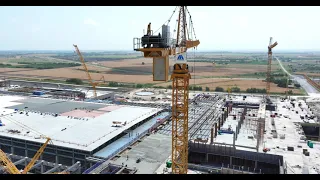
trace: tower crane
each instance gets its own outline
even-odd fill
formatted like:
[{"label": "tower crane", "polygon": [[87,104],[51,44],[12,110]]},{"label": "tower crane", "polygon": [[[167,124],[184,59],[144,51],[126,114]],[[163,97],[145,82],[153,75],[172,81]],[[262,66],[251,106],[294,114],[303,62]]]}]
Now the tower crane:
[{"label": "tower crane", "polygon": [[268,49],[268,59],[267,74],[267,81],[266,90],[267,94],[266,98],[269,99],[270,89],[271,76],[271,72],[272,56],[272,49],[278,44],[277,42],[273,43],[272,42],[272,37],[270,37],[270,39]]},{"label": "tower crane", "polygon": [[5,117],[1,117],[3,118],[10,121],[15,124],[19,125],[21,127],[32,131],[38,134],[40,134],[40,138],[45,138],[46,140],[46,141],[35,154],[34,156],[28,164],[22,171],[18,170],[16,166],[15,166],[1,149],[0,150],[0,160],[7,171],[11,174],[27,174],[34,165],[35,163],[40,157],[44,151],[44,150],[50,141],[51,143],[51,138],[43,135],[40,133],[23,124],[22,123],[12,119],[13,118]]},{"label": "tower crane", "polygon": [[[93,89],[94,93],[94,98],[96,98],[97,97],[96,88],[100,83],[101,82],[94,82],[93,79],[92,79],[87,67],[83,57],[77,45],[73,45],[75,48],[78,55],[83,66],[87,76],[89,80],[89,82]],[[102,80],[102,78],[104,83],[105,81],[104,76],[103,76],[99,79]]]},{"label": "tower crane", "polygon": [[[177,23],[177,34],[175,42],[171,43],[169,28],[166,24],[162,26],[162,34],[155,35],[151,34],[151,24],[148,25],[148,34],[144,35],[141,39],[137,38],[134,38],[134,50],[137,51],[143,52],[145,58],[153,58],[153,81],[168,81],[169,65],[169,56],[175,56],[175,62],[173,66],[173,69],[170,80],[172,81],[172,172],[175,174],[186,174],[188,166],[188,110],[189,88],[189,80],[191,77],[188,66],[186,56],[187,49],[194,48],[200,44],[200,40],[192,40],[189,36],[186,17],[187,12],[190,16],[190,25],[193,26],[190,14],[186,6],[179,6],[179,13]],[[170,22],[171,17],[168,21]],[[171,18],[175,12],[174,11]]]}]

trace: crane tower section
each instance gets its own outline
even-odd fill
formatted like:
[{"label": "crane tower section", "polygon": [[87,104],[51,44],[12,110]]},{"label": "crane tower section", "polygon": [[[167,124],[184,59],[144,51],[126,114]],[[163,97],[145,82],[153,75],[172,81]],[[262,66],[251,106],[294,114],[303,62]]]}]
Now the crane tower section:
[{"label": "crane tower section", "polygon": [[272,44],[272,37],[270,37],[270,39],[268,49],[268,58],[267,73],[267,80],[266,78],[267,82],[266,89],[267,94],[266,98],[267,96],[267,99],[269,99],[270,89],[271,77],[271,73],[272,57],[272,50],[278,43],[276,42]]},{"label": "crane tower section", "polygon": [[[188,111],[189,89],[189,80],[191,77],[188,66],[186,53],[187,49],[196,47],[200,44],[199,40],[194,40],[190,39],[187,30],[186,11],[190,14],[185,6],[179,6],[179,13],[176,39],[170,39],[170,29],[168,25],[162,25],[162,36],[159,32],[156,36],[151,29],[151,23],[148,24],[147,33],[141,38],[134,38],[134,50],[142,52],[146,58],[153,58],[153,81],[169,81],[169,56],[175,56],[175,60],[172,73],[170,80],[172,81],[172,172],[175,174],[186,174],[188,166]],[[192,25],[191,14],[190,16],[190,25]],[[170,22],[169,18],[168,22]]]}]

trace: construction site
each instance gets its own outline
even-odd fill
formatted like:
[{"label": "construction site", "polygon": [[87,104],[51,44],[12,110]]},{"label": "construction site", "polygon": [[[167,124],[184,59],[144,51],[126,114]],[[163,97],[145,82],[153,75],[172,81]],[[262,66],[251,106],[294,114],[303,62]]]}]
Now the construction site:
[{"label": "construction site", "polygon": [[[88,85],[74,85],[58,83],[29,81],[3,78],[0,83],[0,173],[5,174],[202,174],[320,174],[320,103],[319,84],[310,79],[288,75],[288,77],[300,82],[301,86],[310,86],[312,92],[305,96],[275,95],[270,94],[270,79],[272,59],[272,49],[279,45],[270,38],[266,54],[268,54],[268,66],[266,70],[267,92],[262,94],[234,93],[229,89],[227,93],[194,91],[188,90],[193,76],[189,69],[186,53],[188,49],[194,50],[201,43],[196,38],[190,13],[186,6],[180,6],[172,13],[178,12],[177,26],[174,30],[176,39],[170,38],[170,26],[163,24],[161,33],[154,35],[149,22],[146,32],[141,38],[133,38],[133,50],[141,53],[153,62],[153,81],[172,82],[172,89],[108,87],[102,86],[108,78],[103,76],[100,81],[93,81],[86,65],[85,60],[77,45],[73,45],[88,79]],[[192,39],[188,34],[193,34]]]}]

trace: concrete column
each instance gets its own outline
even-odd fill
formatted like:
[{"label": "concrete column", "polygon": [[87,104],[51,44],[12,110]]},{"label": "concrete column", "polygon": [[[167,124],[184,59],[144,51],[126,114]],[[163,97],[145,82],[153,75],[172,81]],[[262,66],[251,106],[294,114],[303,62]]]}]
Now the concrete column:
[{"label": "concrete column", "polygon": [[58,155],[56,155],[55,158],[55,163],[58,164],[59,163],[58,160]]},{"label": "concrete column", "polygon": [[319,131],[318,141],[320,141],[320,127],[318,127]]},{"label": "concrete column", "polygon": [[208,164],[208,154],[206,154],[206,161]]},{"label": "concrete column", "polygon": [[28,152],[26,148],[25,151],[25,157],[28,157]]},{"label": "concrete column", "polygon": [[44,166],[42,162],[41,167],[41,174],[45,173],[44,172]]},{"label": "concrete column", "polygon": [[256,160],[255,163],[255,169],[257,169],[258,162]]},{"label": "concrete column", "polygon": [[222,118],[220,119],[224,120],[224,115],[223,112],[219,118]]},{"label": "concrete column", "polygon": [[11,153],[14,154],[15,154],[14,151],[14,147],[12,145],[11,149]]},{"label": "concrete column", "polygon": [[213,144],[214,132],[214,128],[212,126],[211,131],[211,139],[210,144]]},{"label": "concrete column", "polygon": [[215,123],[214,126],[215,127],[214,136],[215,138],[217,135],[217,123]]},{"label": "concrete column", "polygon": [[230,166],[232,166],[232,157],[230,155]]}]

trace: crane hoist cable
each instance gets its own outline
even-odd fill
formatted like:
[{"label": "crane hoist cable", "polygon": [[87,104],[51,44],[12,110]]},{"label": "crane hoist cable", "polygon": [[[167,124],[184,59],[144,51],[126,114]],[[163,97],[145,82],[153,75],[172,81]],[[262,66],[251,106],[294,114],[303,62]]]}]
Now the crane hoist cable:
[{"label": "crane hoist cable", "polygon": [[[178,7],[177,5],[176,7],[169,19],[164,22],[163,25],[168,25],[170,22]],[[161,25],[154,33],[154,34],[158,32],[162,27]]]},{"label": "crane hoist cable", "polygon": [[188,9],[187,8],[187,12],[189,15],[191,22],[190,26],[192,26],[192,29],[194,33],[195,39],[197,39],[196,36],[194,29],[193,21],[192,20],[191,15]]}]

